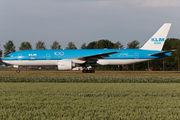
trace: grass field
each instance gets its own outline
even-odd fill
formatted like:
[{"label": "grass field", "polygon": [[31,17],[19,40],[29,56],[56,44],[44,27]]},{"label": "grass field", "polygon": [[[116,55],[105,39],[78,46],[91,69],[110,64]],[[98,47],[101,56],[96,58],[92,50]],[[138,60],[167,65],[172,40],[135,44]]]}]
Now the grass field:
[{"label": "grass field", "polygon": [[146,119],[180,119],[180,85],[173,83],[168,84],[148,83],[95,83],[0,83],[0,119],[65,119],[108,119]]},{"label": "grass field", "polygon": [[105,119],[107,120],[112,119],[143,119],[180,119],[180,85],[179,83],[180,79],[179,72],[109,72],[99,71],[94,74],[83,74],[78,71],[66,71],[62,72],[58,71],[22,71],[18,74],[14,71],[0,71],[0,119],[57,119],[61,120],[66,119]]},{"label": "grass field", "polygon": [[180,83],[180,77],[174,77],[156,76],[78,76],[58,75],[60,76],[54,75],[21,75],[17,74],[19,75],[0,75],[0,82],[10,82],[17,83],[21,82],[32,83],[36,82],[37,83],[41,82],[48,83]]}]

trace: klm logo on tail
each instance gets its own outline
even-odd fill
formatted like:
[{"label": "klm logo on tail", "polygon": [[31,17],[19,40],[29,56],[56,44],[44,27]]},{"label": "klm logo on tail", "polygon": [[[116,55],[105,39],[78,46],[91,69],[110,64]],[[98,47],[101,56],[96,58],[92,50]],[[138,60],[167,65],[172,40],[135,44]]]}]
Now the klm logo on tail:
[{"label": "klm logo on tail", "polygon": [[153,44],[160,44],[166,40],[163,38],[151,38],[151,41],[155,43]]}]

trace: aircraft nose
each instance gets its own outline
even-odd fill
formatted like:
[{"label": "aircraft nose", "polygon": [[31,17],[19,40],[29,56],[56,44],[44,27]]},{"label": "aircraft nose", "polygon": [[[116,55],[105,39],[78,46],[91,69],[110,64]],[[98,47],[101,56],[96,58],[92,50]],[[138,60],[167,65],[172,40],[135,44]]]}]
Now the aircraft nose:
[{"label": "aircraft nose", "polygon": [[7,58],[5,56],[2,60],[2,62],[6,63]]},{"label": "aircraft nose", "polygon": [[2,58],[2,62],[4,62],[4,60],[6,59]]}]

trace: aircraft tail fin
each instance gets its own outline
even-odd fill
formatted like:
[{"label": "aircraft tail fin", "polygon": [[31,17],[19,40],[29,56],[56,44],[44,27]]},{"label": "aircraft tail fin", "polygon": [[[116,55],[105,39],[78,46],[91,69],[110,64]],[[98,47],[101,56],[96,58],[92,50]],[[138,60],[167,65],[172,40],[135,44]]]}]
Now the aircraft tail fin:
[{"label": "aircraft tail fin", "polygon": [[171,23],[165,23],[151,38],[139,49],[150,50],[154,50],[161,51],[165,42],[167,36],[170,28],[171,27]]}]

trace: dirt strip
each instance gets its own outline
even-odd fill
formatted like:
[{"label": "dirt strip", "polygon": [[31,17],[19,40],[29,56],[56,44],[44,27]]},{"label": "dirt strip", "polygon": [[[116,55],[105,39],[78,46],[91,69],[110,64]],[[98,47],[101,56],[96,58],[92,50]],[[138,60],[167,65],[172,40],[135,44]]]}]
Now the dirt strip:
[{"label": "dirt strip", "polygon": [[97,71],[94,73],[83,73],[80,71],[21,71],[20,73],[16,73],[16,71],[0,71],[0,75],[63,75],[80,76],[84,75],[82,76],[168,76],[177,77],[179,76],[180,78],[180,71]]}]

